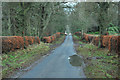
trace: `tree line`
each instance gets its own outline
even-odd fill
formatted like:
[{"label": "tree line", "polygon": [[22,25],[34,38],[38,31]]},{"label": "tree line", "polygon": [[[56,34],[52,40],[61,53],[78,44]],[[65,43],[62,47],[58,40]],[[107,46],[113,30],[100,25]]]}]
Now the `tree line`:
[{"label": "tree line", "polygon": [[120,6],[119,2],[79,2],[81,3],[77,3],[76,6],[74,6],[72,11],[69,14],[70,26],[72,26],[71,29],[73,32],[80,31],[81,31],[83,35],[83,33],[92,32],[98,32],[98,33],[100,36],[100,42],[99,47],[102,47],[101,42],[102,44],[102,35],[106,35],[109,31],[109,34],[116,35],[112,33],[114,32],[118,34],[120,34],[120,29],[119,14],[119,6]]},{"label": "tree line", "polygon": [[46,35],[50,35],[57,32],[63,32],[65,31],[66,21],[66,11],[65,13],[63,6],[64,8],[64,3],[56,2],[25,2],[3,2],[2,5],[2,36],[37,36],[41,37]]},{"label": "tree line", "polygon": [[120,6],[119,2],[76,2],[76,5],[72,6],[70,6],[74,4],[72,3],[69,5],[64,5],[68,2],[3,2],[2,5],[2,35],[5,36],[38,36],[40,37],[48,35],[48,36],[53,34],[57,32],[65,32],[66,26],[70,27],[70,28],[73,33],[79,31],[80,31],[83,33],[89,32],[93,32],[98,31],[99,35],[103,35],[107,33],[108,31],[112,33],[114,31],[118,33],[120,32],[120,28],[119,13],[119,6]]},{"label": "tree line", "polygon": [[117,2],[82,2],[80,3],[79,3],[75,6],[74,6],[72,11],[71,12],[69,17],[70,17],[71,22],[71,26],[75,26],[73,27],[71,27],[74,32],[78,30],[79,32],[79,30],[83,30],[84,32],[91,31],[93,30],[91,29],[99,28],[98,31],[100,31],[101,34],[104,34],[106,32],[107,28],[108,28],[114,25],[114,26],[118,26],[116,27],[118,28],[120,24],[119,21],[118,17],[119,15],[118,16],[119,12],[119,3]]}]

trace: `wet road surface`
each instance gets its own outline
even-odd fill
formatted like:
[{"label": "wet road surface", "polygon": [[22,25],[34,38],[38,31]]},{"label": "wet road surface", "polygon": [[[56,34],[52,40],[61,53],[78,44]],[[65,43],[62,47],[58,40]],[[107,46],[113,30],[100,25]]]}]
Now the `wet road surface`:
[{"label": "wet road surface", "polygon": [[49,56],[46,57],[39,63],[29,71],[25,73],[21,76],[19,77],[22,78],[85,78],[85,76],[83,70],[83,66],[80,66],[83,65],[80,63],[82,62],[77,61],[79,62],[78,64],[81,64],[81,65],[79,66],[77,65],[78,66],[74,66],[77,62],[75,57],[74,55],[72,62],[71,59],[72,57],[71,56],[76,54],[73,46],[74,44],[72,38],[72,36],[68,35],[70,36],[66,36],[66,38],[63,44],[57,48],[53,51],[52,52]]}]

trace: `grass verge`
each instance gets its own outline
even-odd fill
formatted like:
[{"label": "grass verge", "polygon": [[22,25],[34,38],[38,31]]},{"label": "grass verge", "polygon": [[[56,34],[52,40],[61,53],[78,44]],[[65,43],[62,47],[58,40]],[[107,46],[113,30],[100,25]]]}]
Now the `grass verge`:
[{"label": "grass verge", "polygon": [[14,52],[9,52],[6,54],[2,54],[2,67],[3,65],[2,70],[2,77],[5,78],[3,77],[7,77],[12,76],[10,75],[14,73],[12,72],[18,71],[20,69],[24,69],[24,68],[29,66],[35,61],[41,58],[42,56],[47,54],[50,49],[49,46],[49,44],[46,44],[41,42],[40,44],[30,45],[32,46],[27,47],[27,49],[19,50],[18,50]]},{"label": "grass verge", "polygon": [[79,55],[83,56],[83,59],[86,65],[86,67],[84,69],[85,74],[87,78],[120,78],[119,73],[119,65],[118,60],[119,62],[118,54],[116,53],[111,53],[106,49],[101,49],[96,46],[95,46],[92,44],[87,44],[80,41],[79,37],[74,36],[75,44],[80,44],[77,46],[75,46],[78,56]]},{"label": "grass verge", "polygon": [[65,35],[61,35],[61,37],[57,39],[53,42],[51,44],[50,48],[53,49],[54,49],[63,43],[65,39]]},{"label": "grass verge", "polygon": [[30,66],[31,64],[40,59],[41,59],[41,57],[48,54],[53,48],[53,47],[50,46],[54,46],[55,49],[56,46],[53,45],[60,44],[64,41],[64,37],[66,36],[61,36],[60,38],[53,43],[45,43],[41,42],[40,44],[36,44],[28,46],[27,49],[23,49],[23,50],[21,49],[13,52],[9,52],[5,54],[0,55],[2,56],[2,65],[1,63],[2,67],[2,78],[8,78],[12,75],[19,71],[20,70],[25,69],[25,68]]}]

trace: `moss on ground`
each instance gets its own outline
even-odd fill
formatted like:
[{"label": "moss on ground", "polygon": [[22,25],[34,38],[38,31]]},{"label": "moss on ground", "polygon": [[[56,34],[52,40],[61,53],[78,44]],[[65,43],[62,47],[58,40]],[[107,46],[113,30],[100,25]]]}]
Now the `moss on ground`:
[{"label": "moss on ground", "polygon": [[[82,42],[78,40],[79,41],[75,41],[76,44],[78,44],[80,45],[76,47],[77,54],[81,55],[82,56],[83,56],[84,61],[86,65],[86,67],[84,69],[85,74],[87,77],[88,78],[120,78],[118,68],[119,64],[118,61],[119,57],[118,59],[118,54],[116,53],[111,53],[106,49],[101,49],[96,46],[95,46],[92,44],[87,44]],[[74,40],[77,38],[75,37],[74,37],[75,39]],[[83,46],[80,46],[81,45]]]}]

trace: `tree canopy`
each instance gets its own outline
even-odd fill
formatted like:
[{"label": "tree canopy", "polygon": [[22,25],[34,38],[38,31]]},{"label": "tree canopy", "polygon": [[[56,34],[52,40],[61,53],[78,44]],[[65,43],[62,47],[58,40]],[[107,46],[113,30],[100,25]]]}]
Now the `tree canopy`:
[{"label": "tree canopy", "polygon": [[72,32],[80,31],[87,32],[91,32],[98,31],[100,35],[101,35],[105,34],[107,30],[110,30],[109,28],[113,26],[112,31],[117,31],[116,30],[119,32],[119,18],[118,20],[119,12],[119,3],[117,2],[78,2],[74,3],[60,2],[3,2],[2,5],[2,10],[3,14],[2,21],[2,35],[5,36],[37,36],[42,37],[42,36],[54,34],[56,32],[65,32],[66,27],[69,26]]},{"label": "tree canopy", "polygon": [[3,31],[2,35],[5,36],[16,36],[14,35],[19,36],[40,36],[38,37],[48,34],[50,35],[58,31],[64,32],[65,31],[66,19],[66,11],[65,13],[63,6],[64,8],[64,4],[57,2],[49,3],[51,2],[33,2],[35,3],[29,2],[3,2],[2,5],[2,10],[3,14],[2,21],[3,22],[2,27],[2,33]]}]

